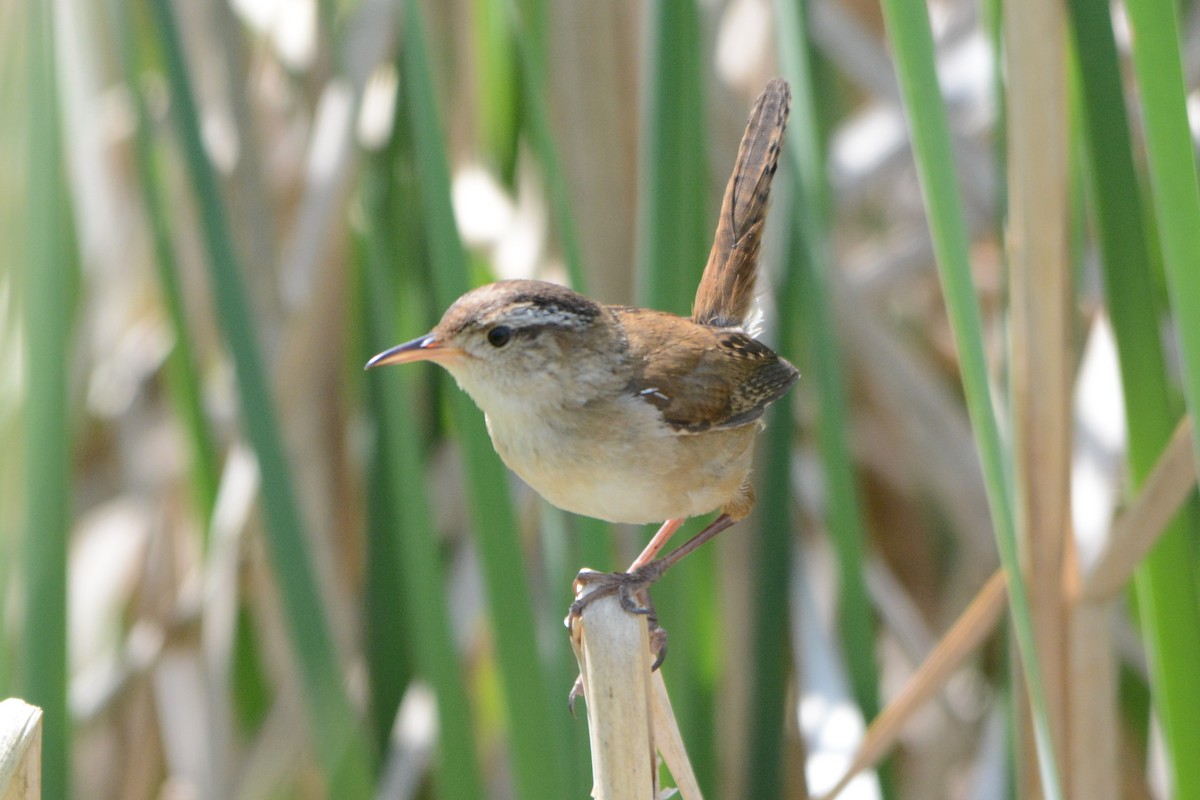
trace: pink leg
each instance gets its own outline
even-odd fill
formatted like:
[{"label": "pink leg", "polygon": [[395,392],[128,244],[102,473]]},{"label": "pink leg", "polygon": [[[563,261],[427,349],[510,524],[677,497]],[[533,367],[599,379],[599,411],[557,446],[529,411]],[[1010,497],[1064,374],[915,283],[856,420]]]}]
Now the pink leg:
[{"label": "pink leg", "polygon": [[666,520],[642,552],[626,571],[632,572],[644,566],[655,559],[671,537],[682,525],[687,520],[683,518]]}]

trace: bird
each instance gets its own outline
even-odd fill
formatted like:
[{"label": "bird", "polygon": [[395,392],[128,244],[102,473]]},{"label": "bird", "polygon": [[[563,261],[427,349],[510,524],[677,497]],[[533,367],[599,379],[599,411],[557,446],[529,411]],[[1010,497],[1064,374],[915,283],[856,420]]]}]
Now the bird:
[{"label": "bird", "polygon": [[[374,355],[365,369],[428,360],[446,369],[483,412],[491,441],[502,462],[551,504],[572,513],[618,523],[663,525],[626,572],[581,572],[576,581],[598,585],[571,605],[568,626],[595,597],[618,593],[626,610],[653,614],[635,599],[680,559],[748,515],[755,502],[750,477],[753,447],[766,407],[784,396],[800,376],[796,368],[752,335],[758,257],[772,179],[778,164],[790,106],[790,89],[783,79],[771,80],[754,104],[722,202],[714,239],[689,318],[657,310],[599,303],[562,285],[538,280],[504,280],[473,289],[453,303],[430,333]],[[720,511],[708,526],[667,556],[657,556],[685,519]]]}]

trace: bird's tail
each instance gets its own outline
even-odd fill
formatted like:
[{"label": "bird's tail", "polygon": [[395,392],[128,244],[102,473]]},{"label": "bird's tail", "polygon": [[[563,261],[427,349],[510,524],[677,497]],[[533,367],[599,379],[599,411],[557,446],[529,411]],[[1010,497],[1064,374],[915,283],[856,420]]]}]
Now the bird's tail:
[{"label": "bird's tail", "polygon": [[693,319],[699,323],[723,327],[738,327],[745,323],[753,305],[760,241],[766,215],[769,190],[782,146],[790,105],[790,90],[786,81],[777,78],[770,81],[755,103],[739,148],[737,159],[725,193],[712,249],[697,292],[693,309]]}]

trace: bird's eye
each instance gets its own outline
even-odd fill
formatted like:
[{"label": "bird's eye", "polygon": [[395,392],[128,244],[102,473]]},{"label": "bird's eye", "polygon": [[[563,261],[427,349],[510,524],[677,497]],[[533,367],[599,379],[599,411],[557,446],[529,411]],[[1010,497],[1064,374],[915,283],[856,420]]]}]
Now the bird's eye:
[{"label": "bird's eye", "polygon": [[512,336],[511,327],[500,325],[489,330],[487,334],[487,339],[490,344],[497,348],[502,347],[508,343]]}]

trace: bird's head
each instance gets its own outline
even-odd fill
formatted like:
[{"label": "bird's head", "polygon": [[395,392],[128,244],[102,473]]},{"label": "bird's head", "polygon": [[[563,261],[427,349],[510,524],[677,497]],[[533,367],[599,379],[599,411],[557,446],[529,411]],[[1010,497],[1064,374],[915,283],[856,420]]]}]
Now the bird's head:
[{"label": "bird's head", "polygon": [[561,285],[531,280],[512,280],[490,284],[465,293],[447,310],[439,323],[426,335],[379,353],[367,362],[366,368],[426,360],[441,364],[486,413],[512,403],[534,408],[548,404],[569,404],[592,396],[613,382],[612,369],[604,370],[598,360],[623,349],[619,334],[604,307]]}]

